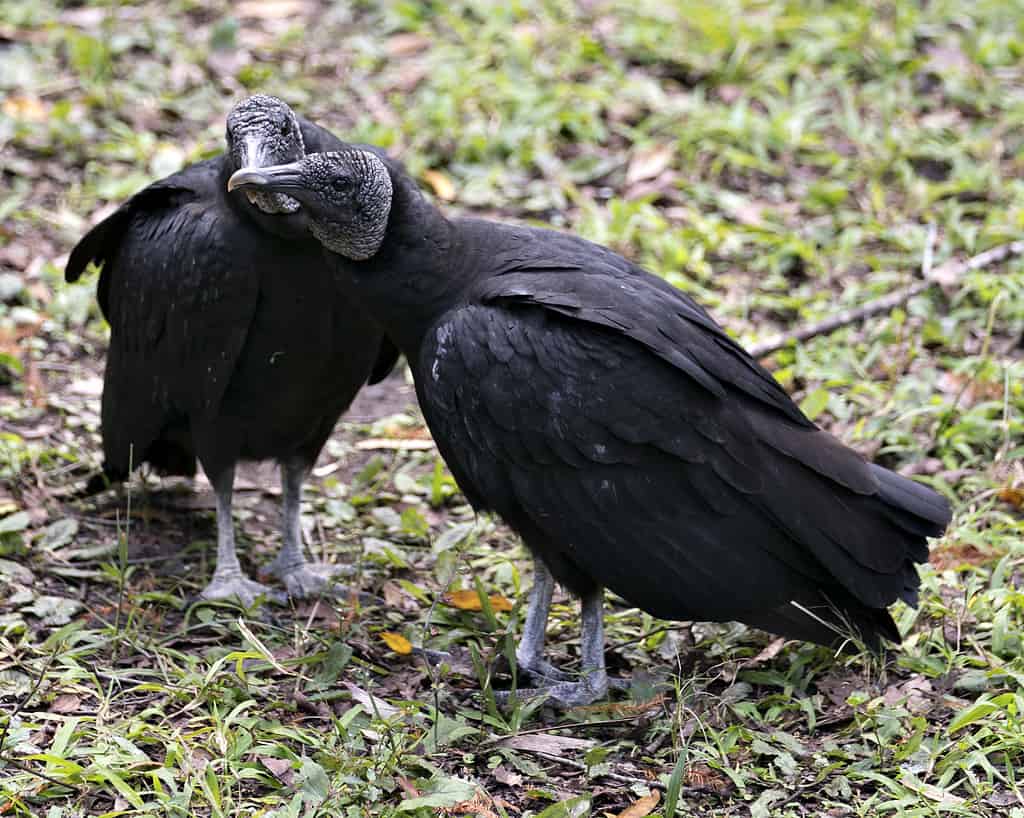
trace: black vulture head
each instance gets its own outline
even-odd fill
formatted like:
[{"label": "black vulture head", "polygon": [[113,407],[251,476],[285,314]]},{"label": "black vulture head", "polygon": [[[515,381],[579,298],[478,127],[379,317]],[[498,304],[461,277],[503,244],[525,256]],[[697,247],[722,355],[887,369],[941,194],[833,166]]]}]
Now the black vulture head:
[{"label": "black vulture head", "polygon": [[284,193],[298,200],[306,212],[312,233],[326,248],[351,260],[365,260],[376,254],[384,240],[390,212],[393,190],[390,174],[382,159],[368,151],[353,148],[341,151],[311,154],[296,162],[256,169],[242,169],[235,172],[228,181],[228,189]]},{"label": "black vulture head", "polygon": [[[227,117],[226,138],[232,170],[278,165],[299,160],[305,155],[305,147],[297,118],[291,108],[281,100],[270,95],[258,94],[246,99],[236,105]],[[253,205],[268,214],[293,213],[299,209],[299,203],[289,196],[275,192],[249,190],[246,195]]]}]

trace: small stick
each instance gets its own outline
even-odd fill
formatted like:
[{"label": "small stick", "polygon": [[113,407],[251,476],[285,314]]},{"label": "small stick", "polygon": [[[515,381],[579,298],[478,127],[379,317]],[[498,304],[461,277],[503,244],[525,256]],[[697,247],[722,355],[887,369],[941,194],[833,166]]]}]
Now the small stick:
[{"label": "small stick", "polygon": [[825,334],[876,315],[890,311],[929,289],[941,280],[958,279],[968,272],[984,268],[1009,258],[1024,255],[1024,241],[1017,241],[994,247],[963,261],[949,261],[931,271],[931,248],[927,245],[921,269],[925,278],[904,289],[868,302],[858,307],[842,311],[830,317],[778,335],[748,347],[748,351],[754,358],[762,358],[792,344]]}]

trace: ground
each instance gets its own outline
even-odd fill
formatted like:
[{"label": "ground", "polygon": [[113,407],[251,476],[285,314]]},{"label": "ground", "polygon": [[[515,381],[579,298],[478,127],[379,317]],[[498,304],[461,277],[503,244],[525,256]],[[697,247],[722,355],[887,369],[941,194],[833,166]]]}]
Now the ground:
[{"label": "ground", "polygon": [[[83,4],[5,0],[0,18],[0,815],[64,818],[86,815],[238,816],[362,815],[601,816],[1024,816],[1018,772],[1024,753],[1024,341],[1024,262],[1011,256],[964,272],[956,263],[1019,238],[1024,222],[1024,6],[1019,0],[855,2],[624,0],[325,4],[315,0]],[[694,295],[748,345],[926,280],[935,282],[890,310],[780,349],[763,359],[809,415],[870,458],[923,480],[951,498],[956,519],[924,568],[921,606],[893,609],[905,642],[884,657],[844,656],[736,626],[662,622],[608,599],[609,668],[635,679],[630,695],[567,714],[536,706],[495,707],[492,691],[513,686],[507,662],[529,586],[528,557],[507,528],[472,514],[432,448],[402,372],[363,393],[327,447],[305,496],[306,539],[313,553],[354,568],[347,582],[362,595],[253,610],[194,601],[211,570],[214,532],[209,486],[140,476],[128,487],[84,499],[75,496],[99,465],[98,401],[106,334],[93,299],[95,275],[72,287],[61,281],[66,254],[88,226],[145,183],[220,150],[225,113],[252,91],[275,93],[348,139],[378,143],[403,159],[425,189],[451,210],[553,225],[610,245]],[[241,480],[236,512],[245,567],[256,574],[279,545],[274,471],[262,466]],[[570,667],[577,656],[577,606],[560,596],[550,631],[555,655]],[[421,648],[453,652],[448,670],[427,671]]]}]

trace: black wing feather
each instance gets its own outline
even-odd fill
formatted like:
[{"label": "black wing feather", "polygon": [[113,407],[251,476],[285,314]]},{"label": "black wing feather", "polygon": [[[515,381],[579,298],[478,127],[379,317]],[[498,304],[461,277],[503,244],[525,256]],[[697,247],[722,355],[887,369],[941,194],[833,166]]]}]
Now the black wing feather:
[{"label": "black wing feather", "polygon": [[[788,631],[797,637],[831,641],[830,630],[787,605],[794,599],[835,623],[834,605],[871,640],[896,633],[883,607],[901,597],[912,602],[918,581],[913,563],[927,556],[921,530],[936,534],[948,511],[920,488],[921,502],[909,508],[899,502],[899,477],[879,479],[874,468],[804,418],[769,374],[744,359],[700,309],[687,311],[687,299],[666,299],[641,278],[623,290],[621,277],[583,273],[555,275],[549,263],[538,276],[522,271],[486,281],[478,304],[448,312],[422,349],[417,380],[428,421],[457,480],[475,504],[493,508],[523,533],[561,581],[582,591],[588,582],[607,586],[637,606],[666,618],[738,619],[763,626],[802,622]],[[913,526],[893,525],[892,513],[913,518]],[[917,514],[923,507],[935,520]]]},{"label": "black wing feather", "polygon": [[145,188],[88,233],[72,251],[66,270],[66,280],[76,281],[90,261],[102,265],[97,297],[111,330],[103,398],[104,449],[109,473],[120,476],[145,459],[151,446],[167,427],[215,411],[226,389],[247,334],[259,291],[259,278],[248,273],[255,261],[245,257],[247,242],[234,236],[240,225],[237,215],[215,204],[224,200],[220,193],[221,163],[218,158],[200,163]]}]

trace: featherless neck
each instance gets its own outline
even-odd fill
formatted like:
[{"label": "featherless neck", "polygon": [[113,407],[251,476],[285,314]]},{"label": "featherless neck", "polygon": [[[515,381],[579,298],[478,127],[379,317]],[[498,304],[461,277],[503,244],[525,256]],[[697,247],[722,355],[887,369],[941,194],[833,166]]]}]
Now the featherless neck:
[{"label": "featherless neck", "polygon": [[398,344],[406,355],[413,355],[425,333],[441,314],[459,302],[460,293],[469,285],[469,277],[459,263],[459,238],[456,226],[419,192],[414,183],[402,173],[393,172],[394,194],[387,232],[380,250],[373,258],[360,262],[349,262],[343,266],[357,284],[360,296],[375,319]]}]

